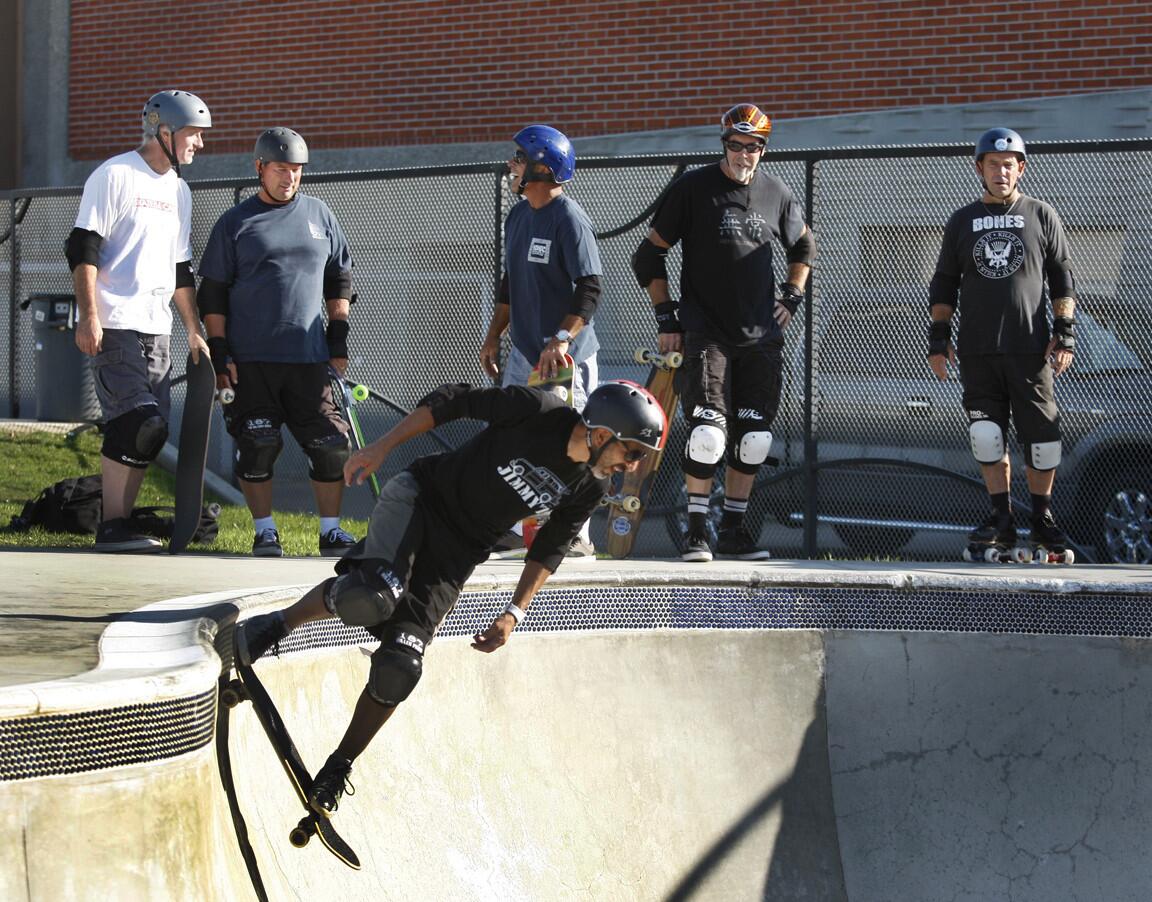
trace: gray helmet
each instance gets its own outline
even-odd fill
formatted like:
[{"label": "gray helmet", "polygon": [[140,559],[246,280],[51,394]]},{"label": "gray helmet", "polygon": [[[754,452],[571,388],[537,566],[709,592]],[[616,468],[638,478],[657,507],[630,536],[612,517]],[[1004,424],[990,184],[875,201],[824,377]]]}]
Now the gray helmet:
[{"label": "gray helmet", "polygon": [[144,106],[142,114],[143,131],[146,136],[157,136],[161,126],[167,126],[173,133],[184,127],[210,128],[212,125],[210,112],[202,100],[193,94],[178,90],[166,90],[153,95]]},{"label": "gray helmet", "polygon": [[305,164],[309,163],[309,154],[307,145],[303,137],[293,130],[285,127],[267,128],[257,139],[254,152],[255,159],[264,163],[275,162]]},{"label": "gray helmet", "polygon": [[975,146],[975,158],[978,163],[985,154],[995,152],[1015,152],[1021,160],[1026,159],[1026,151],[1024,141],[1018,133],[1010,129],[998,127],[990,129],[980,136]]}]

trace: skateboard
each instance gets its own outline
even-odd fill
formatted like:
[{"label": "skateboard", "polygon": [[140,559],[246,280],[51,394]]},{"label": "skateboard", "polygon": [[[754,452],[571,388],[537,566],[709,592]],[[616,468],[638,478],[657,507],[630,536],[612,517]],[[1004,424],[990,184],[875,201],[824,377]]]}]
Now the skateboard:
[{"label": "skateboard", "polygon": [[1075,562],[1075,552],[1070,548],[1049,548],[1041,544],[1028,541],[1023,545],[1009,546],[1001,544],[986,545],[981,543],[971,543],[963,550],[963,559],[968,562],[1062,564],[1071,564]]},{"label": "skateboard", "polygon": [[[540,388],[553,392],[570,407],[574,405],[574,392],[575,366],[572,356],[565,354],[564,365],[551,377],[544,377],[537,365],[528,376],[527,386]],[[547,520],[547,516],[532,515],[521,521],[523,533],[525,549],[529,548],[539,527]]]},{"label": "skateboard", "polygon": [[334,828],[329,819],[313,811],[308,802],[313,781],[276,707],[252,667],[243,665],[235,654],[234,665],[239,678],[229,682],[221,693],[221,700],[227,707],[231,708],[246,700],[251,702],[256,715],[291,783],[296,795],[306,814],[289,833],[289,843],[298,848],[306,847],[313,835],[319,836],[322,844],[337,858],[349,867],[358,870],[361,866],[358,856]]},{"label": "skateboard", "polygon": [[[367,399],[371,391],[365,386],[349,382],[334,369],[330,367],[329,374],[334,402],[350,428],[350,439],[353,451],[361,450],[365,445],[362,429],[356,404]],[[379,499],[380,487],[378,476],[373,473],[366,479],[374,500]]]},{"label": "skateboard", "polygon": [[199,364],[194,364],[190,353],[186,369],[187,387],[181,422],[176,476],[174,526],[168,550],[173,554],[180,553],[187,547],[200,523],[203,500],[204,474],[210,433],[212,405],[216,394],[216,374],[207,353],[201,352]]},{"label": "skateboard", "polygon": [[[644,513],[644,509],[663,456],[662,450],[648,455],[634,472],[624,474],[617,491],[603,500],[607,507],[607,552],[616,559],[627,557],[632,551]],[[675,372],[683,362],[683,356],[678,352],[662,354],[641,347],[635,351],[634,358],[638,364],[651,366],[645,386],[657,399],[671,424],[674,417],[678,398],[674,380]]]}]

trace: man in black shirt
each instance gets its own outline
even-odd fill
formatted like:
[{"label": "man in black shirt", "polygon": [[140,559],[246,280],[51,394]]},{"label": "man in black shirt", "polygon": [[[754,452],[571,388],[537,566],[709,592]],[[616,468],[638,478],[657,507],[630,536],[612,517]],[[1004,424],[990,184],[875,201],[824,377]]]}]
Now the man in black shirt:
[{"label": "man in black shirt", "polygon": [[649,452],[663,448],[668,422],[654,396],[636,384],[614,380],[593,391],[580,414],[553,393],[522,387],[473,389],[465,385],[445,385],[426,396],[414,410],[381,438],[351,456],[345,467],[346,482],[361,482],[379,468],[397,446],[442,424],[460,418],[484,419],[489,425],[455,451],[419,459],[384,485],[370,520],[368,534],[336,564],[337,576],[316,586],[286,610],[254,616],[236,629],[236,655],[249,665],[302,623],[335,616],[351,626],[362,626],[382,641],[372,660],[368,680],[343,739],[316,776],[309,802],[317,812],[329,817],[337,808],[353,763],[420,679],[425,649],[473,571],[512,524],[531,514],[550,513],[532,544],[510,602],[471,644],[478,651],[491,652],[505,644],[538,590],[561,563],[573,539],[605,493],[611,474],[634,470]]},{"label": "man in black shirt", "polygon": [[[752,104],[739,104],[725,113],[721,120],[723,156],[719,162],[686,173],[670,187],[632,261],[639,283],[647,289],[658,321],[660,352],[683,351],[686,360],[678,375],[682,407],[690,427],[682,464],[686,479],[689,525],[682,557],[687,561],[709,561],[713,558],[706,528],[709,500],[717,464],[728,454],[724,505],[717,546],[718,554],[747,561],[768,558],[743,524],[757,469],[768,459],[772,441],[771,426],[778,409],[781,386],[783,332],[802,299],[815,251],[814,237],[804,221],[802,208],[782,180],[757,170],[772,127],[768,116]],[[671,300],[665,261],[669,247],[682,242],[681,303]],[[777,297],[771,238],[775,237],[786,250],[787,276]]]},{"label": "man in black shirt", "polygon": [[[973,455],[979,461],[993,511],[968,537],[972,545],[1011,547],[1017,541],[1010,500],[1010,465],[1005,438],[1011,418],[1023,447],[1032,508],[1032,541],[1053,551],[1063,550],[1068,538],[1055,523],[1049,506],[1056,469],[1061,459],[1061,434],[1052,381],[1072,365],[1075,344],[1074,285],[1063,226],[1057,212],[1047,203],[1021,194],[1018,183],[1026,168],[1026,150],[1021,136],[1008,128],[994,128],[984,133],[976,143],[975,168],[984,188],[982,199],[955,212],[947,223],[936,270],[930,285],[929,363],[938,380],[948,379],[947,363],[958,358]],[[955,350],[951,343],[951,318],[958,307],[963,313]],[[1046,281],[1054,322],[1049,330],[1045,302]]]}]

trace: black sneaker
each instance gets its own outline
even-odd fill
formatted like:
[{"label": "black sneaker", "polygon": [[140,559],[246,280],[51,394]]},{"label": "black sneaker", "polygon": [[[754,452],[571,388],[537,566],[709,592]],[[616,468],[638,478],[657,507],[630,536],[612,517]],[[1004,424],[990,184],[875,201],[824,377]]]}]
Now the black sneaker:
[{"label": "black sneaker", "polygon": [[253,555],[259,557],[283,557],[283,551],[277,530],[273,528],[267,528],[256,534],[253,544]]},{"label": "black sneaker", "polygon": [[250,666],[286,636],[288,632],[283,613],[277,611],[269,613],[257,615],[237,625],[235,633],[235,648],[237,659],[246,666]]},{"label": "black sneaker", "polygon": [[341,557],[357,544],[357,540],[339,526],[320,536],[319,545],[320,556],[326,558]]},{"label": "black sneaker", "polygon": [[104,553],[153,553],[160,550],[162,543],[154,537],[143,535],[133,530],[131,520],[127,518],[113,518],[102,522],[98,526],[95,542],[95,550]]},{"label": "black sneaker", "polygon": [[491,555],[502,559],[509,558],[523,558],[526,553],[526,547],[522,535],[510,530],[492,547]]},{"label": "black sneaker", "polygon": [[316,813],[329,817],[337,811],[341,797],[346,793],[354,796],[355,790],[350,780],[352,765],[350,761],[334,753],[327,760],[315,777],[309,796],[309,804]]},{"label": "black sneaker", "polygon": [[711,562],[713,557],[706,533],[693,533],[689,532],[685,537],[682,555],[682,560],[688,562]]},{"label": "black sneaker", "polygon": [[1060,551],[1066,548],[1069,540],[1067,535],[1061,527],[1055,523],[1052,513],[1048,511],[1041,518],[1032,518],[1031,523],[1030,539],[1033,544],[1044,546],[1052,551]]},{"label": "black sneaker", "polygon": [[739,560],[750,561],[765,560],[771,558],[771,553],[766,549],[758,547],[751,534],[744,525],[719,529],[717,548],[718,555]]}]

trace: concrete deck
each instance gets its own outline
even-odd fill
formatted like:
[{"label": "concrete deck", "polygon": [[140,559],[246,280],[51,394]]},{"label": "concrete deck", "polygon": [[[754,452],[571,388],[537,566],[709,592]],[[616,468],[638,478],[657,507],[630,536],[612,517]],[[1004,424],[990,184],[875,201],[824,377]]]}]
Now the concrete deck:
[{"label": "concrete deck", "polygon": [[[478,570],[461,605],[466,619],[433,645],[421,686],[355,767],[356,795],[345,799],[336,824],[364,861],[363,871],[351,872],[315,844],[297,851],[285,839],[300,813],[250,709],[215,708],[221,649],[236,613],[281,606],[331,573],[331,561],[0,552],[0,766],[16,727],[168,700],[200,699],[216,735],[192,751],[140,764],[0,782],[0,898],[22,900],[109,898],[188,899],[560,899],[1137,900],[1152,882],[1152,654],[1146,641],[1115,633],[1115,623],[1132,623],[1146,637],[1152,613],[1152,568],[867,564],[779,561],[760,564],[578,561],[565,564],[509,647],[486,657],[468,648],[469,625],[491,616],[520,573],[517,562],[493,562]],[[336,743],[364,681],[367,660],[359,646],[319,642],[261,662],[260,671],[308,763],[315,768]],[[956,605],[973,607],[989,621],[955,619]],[[1093,635],[1058,634],[1081,622]]]}]

